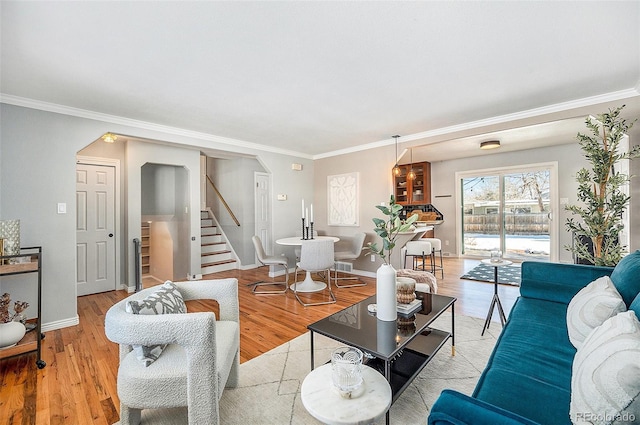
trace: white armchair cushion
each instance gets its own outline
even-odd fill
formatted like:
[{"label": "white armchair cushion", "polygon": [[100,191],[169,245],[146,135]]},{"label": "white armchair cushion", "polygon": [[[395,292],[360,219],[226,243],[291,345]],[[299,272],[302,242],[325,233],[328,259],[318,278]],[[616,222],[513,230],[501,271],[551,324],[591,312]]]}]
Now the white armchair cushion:
[{"label": "white armchair cushion", "polygon": [[[125,309],[127,313],[145,315],[172,314],[187,313],[186,305],[180,292],[174,283],[170,281],[167,281],[155,291],[142,300],[131,300],[126,302]],[[147,367],[157,360],[165,348],[167,344],[146,346],[136,344],[132,346],[137,359]]]},{"label": "white armchair cushion", "polygon": [[[117,383],[120,399],[125,405],[146,408],[175,407],[187,405],[187,387],[188,365],[187,356],[183,347],[176,344],[168,344],[159,359],[147,368],[137,358],[133,351],[123,358],[119,367]],[[216,355],[215,353],[218,388],[224,388],[235,360],[235,353],[239,345],[239,326],[237,322],[231,321],[215,321]],[[154,391],[158,386],[164,389],[161,391]],[[149,393],[153,393],[154,397],[148,398]],[[220,390],[218,398],[223,394]]]}]

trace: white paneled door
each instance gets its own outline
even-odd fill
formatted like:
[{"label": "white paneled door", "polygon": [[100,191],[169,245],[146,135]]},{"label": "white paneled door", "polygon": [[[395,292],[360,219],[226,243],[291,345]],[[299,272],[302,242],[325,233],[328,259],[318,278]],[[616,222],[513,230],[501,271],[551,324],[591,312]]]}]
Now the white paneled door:
[{"label": "white paneled door", "polygon": [[115,168],[111,166],[77,164],[76,175],[77,233],[77,295],[79,296],[108,291],[116,289],[115,242]]},{"label": "white paneled door", "polygon": [[272,256],[271,215],[271,205],[270,201],[271,197],[270,182],[270,178],[269,174],[256,172],[254,175],[255,185],[255,219],[256,225],[255,230],[255,234],[259,236],[267,254]]}]

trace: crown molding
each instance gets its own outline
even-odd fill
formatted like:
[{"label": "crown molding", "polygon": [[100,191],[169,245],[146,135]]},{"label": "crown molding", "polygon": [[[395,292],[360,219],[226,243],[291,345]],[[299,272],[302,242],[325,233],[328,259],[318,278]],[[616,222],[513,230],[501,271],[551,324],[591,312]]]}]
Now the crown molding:
[{"label": "crown molding", "polygon": [[[246,141],[219,136],[117,116],[26,98],[0,93],[0,103],[18,106],[128,126],[196,139],[225,145],[224,149],[233,152],[241,152],[238,147],[277,154],[287,155],[314,160],[321,159],[383,147],[394,144],[395,140],[391,138],[317,155],[311,155],[295,151],[281,149]],[[640,80],[635,87],[628,89],[527,110],[470,122],[403,136],[398,139],[399,143],[439,136],[530,118],[598,104],[617,101],[640,95]]]},{"label": "crown molding", "polygon": [[[640,95],[640,81],[635,88],[628,89],[551,105],[470,122],[403,136],[398,139],[399,143],[456,133],[492,125],[503,124],[508,122],[531,118],[594,105],[604,103],[622,100]],[[393,138],[390,138],[354,147],[338,150],[314,156],[314,160],[326,158],[371,149],[387,146],[396,142]]]},{"label": "crown molding", "polygon": [[[224,150],[235,152],[242,152],[239,148],[249,149],[284,155],[299,157],[307,159],[312,159],[311,155],[295,151],[276,148],[242,140],[224,137],[211,134],[158,124],[77,108],[16,96],[0,93],[0,103],[45,111],[94,120],[160,132],[173,135],[182,136],[204,141],[225,145]],[[201,146],[203,147],[220,149],[220,146]]]}]

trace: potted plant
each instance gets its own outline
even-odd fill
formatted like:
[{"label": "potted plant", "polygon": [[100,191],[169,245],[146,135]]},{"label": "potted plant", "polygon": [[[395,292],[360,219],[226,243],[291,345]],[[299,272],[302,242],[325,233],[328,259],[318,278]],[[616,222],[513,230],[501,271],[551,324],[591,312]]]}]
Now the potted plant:
[{"label": "potted plant", "polygon": [[408,231],[417,219],[418,215],[413,215],[403,222],[400,218],[400,213],[403,207],[395,202],[395,198],[391,194],[389,205],[385,205],[375,206],[387,217],[383,219],[379,218],[372,218],[375,225],[374,231],[382,240],[382,244],[380,248],[376,242],[368,244],[369,251],[377,255],[382,259],[383,263],[377,271],[376,276],[376,300],[377,318],[386,321],[396,321],[396,271],[391,264],[391,254],[396,244],[395,241],[400,233]]},{"label": "potted plant", "polygon": [[396,203],[393,194],[390,198],[389,206],[381,205],[375,206],[387,217],[386,219],[372,218],[375,225],[374,232],[381,238],[383,243],[379,249],[377,243],[369,243],[368,248],[371,252],[379,256],[385,264],[390,265],[390,259],[398,234],[409,230],[418,217],[415,213],[403,222],[400,218],[400,213],[402,210],[403,206]]},{"label": "potted plant", "polygon": [[23,315],[22,311],[28,307],[28,303],[17,301],[14,304],[14,308],[15,314],[11,315],[9,312],[9,307],[11,300],[9,293],[4,293],[0,298],[0,349],[7,348],[14,345],[23,338],[26,332],[25,322],[27,317]]},{"label": "potted plant", "polygon": [[564,208],[580,220],[569,217],[566,222],[566,229],[574,234],[574,245],[564,247],[573,253],[578,259],[582,259],[591,264],[606,266],[614,266],[620,261],[626,248],[619,243],[619,235],[623,228],[622,213],[628,205],[630,198],[622,189],[630,180],[631,176],[620,172],[616,167],[620,160],[640,157],[640,145],[626,152],[621,151],[620,142],[634,123],[628,123],[620,115],[624,105],[606,113],[597,116],[597,120],[586,118],[586,125],[592,135],[578,133],[577,138],[584,155],[591,165],[591,169],[581,168],[576,175],[578,186],[577,200],[583,205],[568,205]]}]

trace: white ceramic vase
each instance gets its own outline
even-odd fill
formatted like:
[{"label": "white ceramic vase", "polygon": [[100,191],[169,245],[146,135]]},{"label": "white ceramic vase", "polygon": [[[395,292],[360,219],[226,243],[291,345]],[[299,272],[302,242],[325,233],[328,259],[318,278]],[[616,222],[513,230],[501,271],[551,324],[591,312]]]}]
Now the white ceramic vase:
[{"label": "white ceramic vase", "polygon": [[26,332],[26,328],[22,323],[18,322],[11,321],[6,323],[0,323],[0,349],[7,348],[13,346],[23,338]]},{"label": "white ceramic vase", "polygon": [[396,270],[389,264],[383,264],[378,269],[376,275],[376,313],[377,319],[385,321],[395,321],[397,317],[396,282]]},{"label": "white ceramic vase", "polygon": [[379,353],[389,356],[393,353],[397,346],[396,335],[397,337],[397,323],[395,319],[392,321],[376,320],[376,347]]}]

